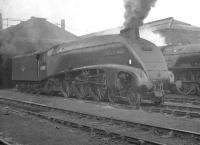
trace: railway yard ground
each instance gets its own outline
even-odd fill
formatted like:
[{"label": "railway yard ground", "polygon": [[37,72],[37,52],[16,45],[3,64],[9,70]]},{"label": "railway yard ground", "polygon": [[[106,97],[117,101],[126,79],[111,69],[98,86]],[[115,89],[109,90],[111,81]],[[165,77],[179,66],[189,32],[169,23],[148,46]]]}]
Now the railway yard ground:
[{"label": "railway yard ground", "polygon": [[1,122],[0,129],[0,139],[4,140],[5,144],[20,145],[98,145],[100,144],[105,145],[110,144],[115,145],[126,144],[114,141],[109,140],[109,138],[105,138],[96,136],[92,136],[86,132],[82,131],[72,128],[57,124],[41,119],[35,117],[27,114],[19,110],[13,110],[14,108],[9,107],[9,111],[8,113],[8,108],[4,106],[0,106],[0,118]]},{"label": "railway yard ground", "polygon": [[[60,145],[64,144],[77,145],[86,145],[123,144],[139,144],[144,145],[148,144],[153,145],[163,145],[167,144],[182,145],[200,145],[200,107],[195,102],[194,98],[185,102],[173,101],[172,96],[167,96],[164,106],[144,105],[138,109],[132,108],[129,106],[124,107],[123,105],[112,105],[105,103],[92,102],[87,100],[79,100],[61,97],[34,95],[16,92],[15,90],[0,90],[0,138],[11,144],[34,145],[46,144],[51,145]],[[174,96],[174,98],[180,98],[180,96]]]}]

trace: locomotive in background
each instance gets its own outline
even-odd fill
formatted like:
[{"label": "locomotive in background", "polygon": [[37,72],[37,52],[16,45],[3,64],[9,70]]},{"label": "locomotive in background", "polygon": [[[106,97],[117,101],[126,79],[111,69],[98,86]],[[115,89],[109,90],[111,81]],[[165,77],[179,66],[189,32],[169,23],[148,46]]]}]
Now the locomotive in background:
[{"label": "locomotive in background", "polygon": [[174,88],[170,88],[174,91],[175,91],[175,89],[181,94],[186,95],[200,95],[200,44],[196,44],[198,43],[194,44],[176,45],[170,46],[166,46],[162,48],[161,48],[165,57],[169,69],[174,73],[175,77],[175,81],[176,87],[174,90]]},{"label": "locomotive in background", "polygon": [[173,82],[173,74],[168,71],[167,65],[159,48],[149,41],[139,38],[138,29],[131,28],[123,29],[120,34],[113,35],[99,36],[82,39],[58,45],[46,51],[37,52],[32,54],[14,57],[12,63],[12,79],[16,82],[18,90],[36,93],[43,93],[52,94],[61,92],[66,97],[74,96],[78,98],[85,98],[89,97],[98,101],[107,100],[112,103],[121,100],[125,100],[134,105],[140,105],[141,99],[150,99],[157,103],[162,103],[164,94],[163,87],[163,82]]},{"label": "locomotive in background", "polygon": [[[153,41],[156,45],[159,45],[162,51],[167,63],[169,70],[173,72],[175,76],[175,83],[177,85],[170,86],[170,88],[165,88],[171,90],[172,93],[176,93],[186,95],[199,95],[199,90],[200,92],[199,85],[199,79],[200,81],[199,74],[199,68],[200,58],[199,60],[200,44],[200,28],[184,22],[177,20],[172,17],[164,19],[144,24],[142,27],[145,31],[145,29],[150,30],[157,36],[159,36],[160,39]],[[145,34],[144,38],[148,39]],[[149,37],[151,36],[153,35],[149,35]]]}]

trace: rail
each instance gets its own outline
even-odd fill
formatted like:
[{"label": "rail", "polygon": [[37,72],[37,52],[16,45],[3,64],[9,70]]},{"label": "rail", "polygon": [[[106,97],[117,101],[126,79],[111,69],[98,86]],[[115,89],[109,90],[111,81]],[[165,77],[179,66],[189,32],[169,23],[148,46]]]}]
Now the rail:
[{"label": "rail", "polygon": [[[166,136],[171,136],[167,139],[170,143],[171,144],[176,144],[173,139],[177,140],[175,139],[189,138],[195,140],[200,139],[200,133],[196,132],[194,132],[172,128],[166,128],[161,126],[157,126],[149,124],[146,124],[138,122],[132,122],[120,120],[113,118],[102,116],[98,116],[94,115],[76,111],[71,111],[57,108],[51,107],[41,104],[37,104],[32,102],[22,101],[4,98],[0,98],[0,103],[8,105],[20,107],[24,106],[26,111],[27,106],[28,107],[36,108],[41,110],[45,112],[56,112],[55,115],[51,116],[45,114],[32,111],[27,111],[29,114],[61,124],[75,127],[81,129],[86,130],[90,132],[100,134],[104,134],[104,135],[122,139],[136,144],[140,144],[144,143],[154,145],[160,145],[169,144],[165,142],[162,141],[166,139]],[[144,137],[136,133],[135,130],[140,130],[139,132],[143,131],[147,133],[154,134],[149,138],[144,136]],[[63,119],[56,116],[60,113],[64,113],[66,117],[67,116],[71,116],[66,119]],[[75,117],[76,119],[73,118]]]}]

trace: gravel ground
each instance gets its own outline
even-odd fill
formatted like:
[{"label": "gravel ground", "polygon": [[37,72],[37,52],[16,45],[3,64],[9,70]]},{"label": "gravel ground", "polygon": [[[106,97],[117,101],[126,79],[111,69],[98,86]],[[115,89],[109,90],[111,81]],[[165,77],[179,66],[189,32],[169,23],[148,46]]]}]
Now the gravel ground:
[{"label": "gravel ground", "polygon": [[0,109],[0,138],[4,138],[7,141],[15,145],[128,145],[127,143],[116,141],[110,140],[109,138],[105,138],[94,135],[89,134],[86,132],[80,131],[80,130],[67,127],[53,123],[31,116],[19,111],[15,111],[9,107],[3,106],[1,104]]}]

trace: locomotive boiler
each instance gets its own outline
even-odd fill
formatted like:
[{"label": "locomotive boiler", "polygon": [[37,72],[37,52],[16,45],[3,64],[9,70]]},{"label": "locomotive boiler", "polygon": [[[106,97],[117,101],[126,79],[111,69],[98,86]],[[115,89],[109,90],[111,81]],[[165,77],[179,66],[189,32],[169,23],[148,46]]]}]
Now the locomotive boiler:
[{"label": "locomotive boiler", "polygon": [[175,76],[175,85],[176,83],[175,89],[172,90],[174,91],[178,91],[178,93],[185,95],[200,95],[200,44],[184,44],[186,45],[169,46],[163,47],[163,53],[169,68],[174,74]]},{"label": "locomotive boiler", "polygon": [[88,98],[92,98],[93,100],[100,101],[106,100],[112,103],[117,102],[121,100],[125,100],[132,105],[140,105],[141,99],[150,99],[157,103],[162,103],[164,94],[163,87],[163,82],[173,82],[173,74],[169,72],[165,61],[160,49],[150,42],[146,40],[139,38],[138,31],[139,30],[130,28],[121,31],[120,34],[113,35],[97,36],[61,44],[54,47],[46,51],[33,53],[34,54],[19,56],[13,58],[12,69],[12,78],[16,83],[16,85],[19,90],[35,93],[46,93],[50,94],[57,93],[61,93],[66,97],[76,97],[80,99]]}]

